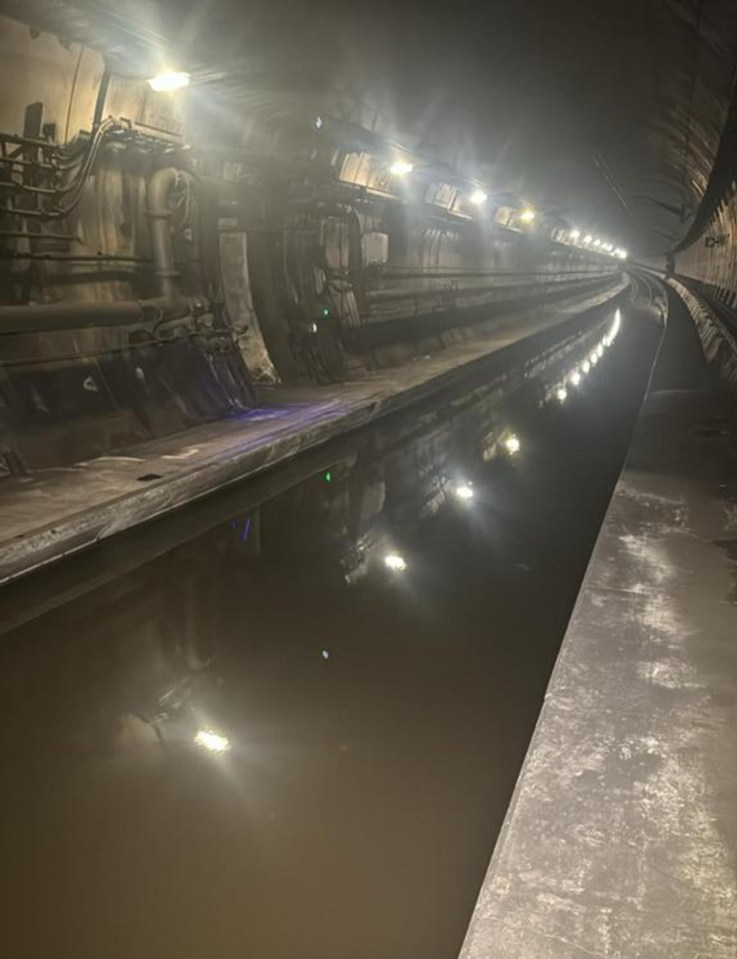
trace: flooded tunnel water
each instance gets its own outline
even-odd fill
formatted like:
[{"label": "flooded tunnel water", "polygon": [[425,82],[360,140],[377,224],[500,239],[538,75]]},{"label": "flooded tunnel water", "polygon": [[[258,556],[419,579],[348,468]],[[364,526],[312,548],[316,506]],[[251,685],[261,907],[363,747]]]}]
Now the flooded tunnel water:
[{"label": "flooded tunnel water", "polygon": [[540,707],[547,681],[635,421],[658,339],[658,329],[623,310],[621,330],[613,340],[614,315],[524,363],[495,384],[465,383],[426,405],[395,415],[324,450],[318,469],[310,458],[229,492],[232,514],[211,529],[3,635],[0,672],[5,940],[9,956],[256,958],[267,959],[449,959],[457,954]]}]

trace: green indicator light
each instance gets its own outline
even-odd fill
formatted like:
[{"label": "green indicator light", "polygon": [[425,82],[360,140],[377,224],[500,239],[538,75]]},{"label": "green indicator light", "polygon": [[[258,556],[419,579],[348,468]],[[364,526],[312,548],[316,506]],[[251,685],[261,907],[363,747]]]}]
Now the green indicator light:
[{"label": "green indicator light", "polygon": [[323,474],[323,478],[324,482],[329,483],[331,483],[333,478],[332,473],[330,470],[326,470]]},{"label": "green indicator light", "polygon": [[327,317],[330,315],[330,311],[328,307],[324,307],[322,310],[322,315],[323,317]]}]

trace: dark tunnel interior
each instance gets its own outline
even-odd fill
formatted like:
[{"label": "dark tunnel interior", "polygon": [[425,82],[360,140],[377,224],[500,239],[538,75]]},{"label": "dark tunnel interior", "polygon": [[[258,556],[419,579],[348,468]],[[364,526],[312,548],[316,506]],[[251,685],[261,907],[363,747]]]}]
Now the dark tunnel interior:
[{"label": "dark tunnel interior", "polygon": [[737,953],[737,897],[734,750],[737,716],[737,7],[732,0],[342,0],[0,0],[0,742],[3,953],[18,959],[581,959],[727,959]]}]

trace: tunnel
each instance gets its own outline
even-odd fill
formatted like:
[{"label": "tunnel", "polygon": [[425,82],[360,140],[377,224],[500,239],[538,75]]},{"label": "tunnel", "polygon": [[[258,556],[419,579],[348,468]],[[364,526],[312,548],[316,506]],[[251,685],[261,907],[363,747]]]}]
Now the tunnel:
[{"label": "tunnel", "polygon": [[26,959],[734,959],[737,942],[737,11],[729,0],[472,0],[381,3],[281,0],[0,0],[0,732],[3,955]]}]

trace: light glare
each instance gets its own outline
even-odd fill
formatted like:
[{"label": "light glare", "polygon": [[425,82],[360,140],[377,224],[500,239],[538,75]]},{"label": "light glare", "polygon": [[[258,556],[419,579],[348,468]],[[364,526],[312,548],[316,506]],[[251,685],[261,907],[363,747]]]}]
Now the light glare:
[{"label": "light glare", "polygon": [[562,403],[566,401],[568,394],[567,390],[563,387],[559,387],[556,392],[556,397],[558,401]]},{"label": "light glare", "polygon": [[403,160],[395,160],[390,167],[390,174],[397,176],[403,176],[409,174],[414,170],[414,164]]},{"label": "light glare", "polygon": [[458,499],[466,501],[471,500],[474,496],[474,491],[468,483],[458,485],[455,490],[455,494]]},{"label": "light glare", "polygon": [[149,87],[156,92],[172,91],[187,87],[190,83],[191,77],[189,73],[178,71],[166,71],[156,75],[148,80]]},{"label": "light glare", "polygon": [[576,370],[570,375],[570,381],[573,386],[578,386],[581,382],[581,374]]},{"label": "light glare", "polygon": [[474,205],[479,206],[483,206],[486,202],[488,198],[488,194],[480,189],[476,189],[470,196],[470,200]]},{"label": "light glare", "polygon": [[535,220],[536,215],[535,211],[530,208],[525,208],[520,214],[520,220],[525,223],[530,223]]},{"label": "light glare", "polygon": [[510,455],[514,455],[520,451],[521,445],[519,438],[515,434],[511,434],[505,441],[504,444],[507,451]]},{"label": "light glare", "polygon": [[194,737],[194,743],[211,752],[220,754],[229,751],[231,747],[229,740],[225,737],[217,733],[210,729],[200,729]]},{"label": "light glare", "polygon": [[405,559],[401,555],[392,553],[385,556],[384,561],[385,566],[389,569],[396,572],[401,572],[407,569],[407,564]]}]

